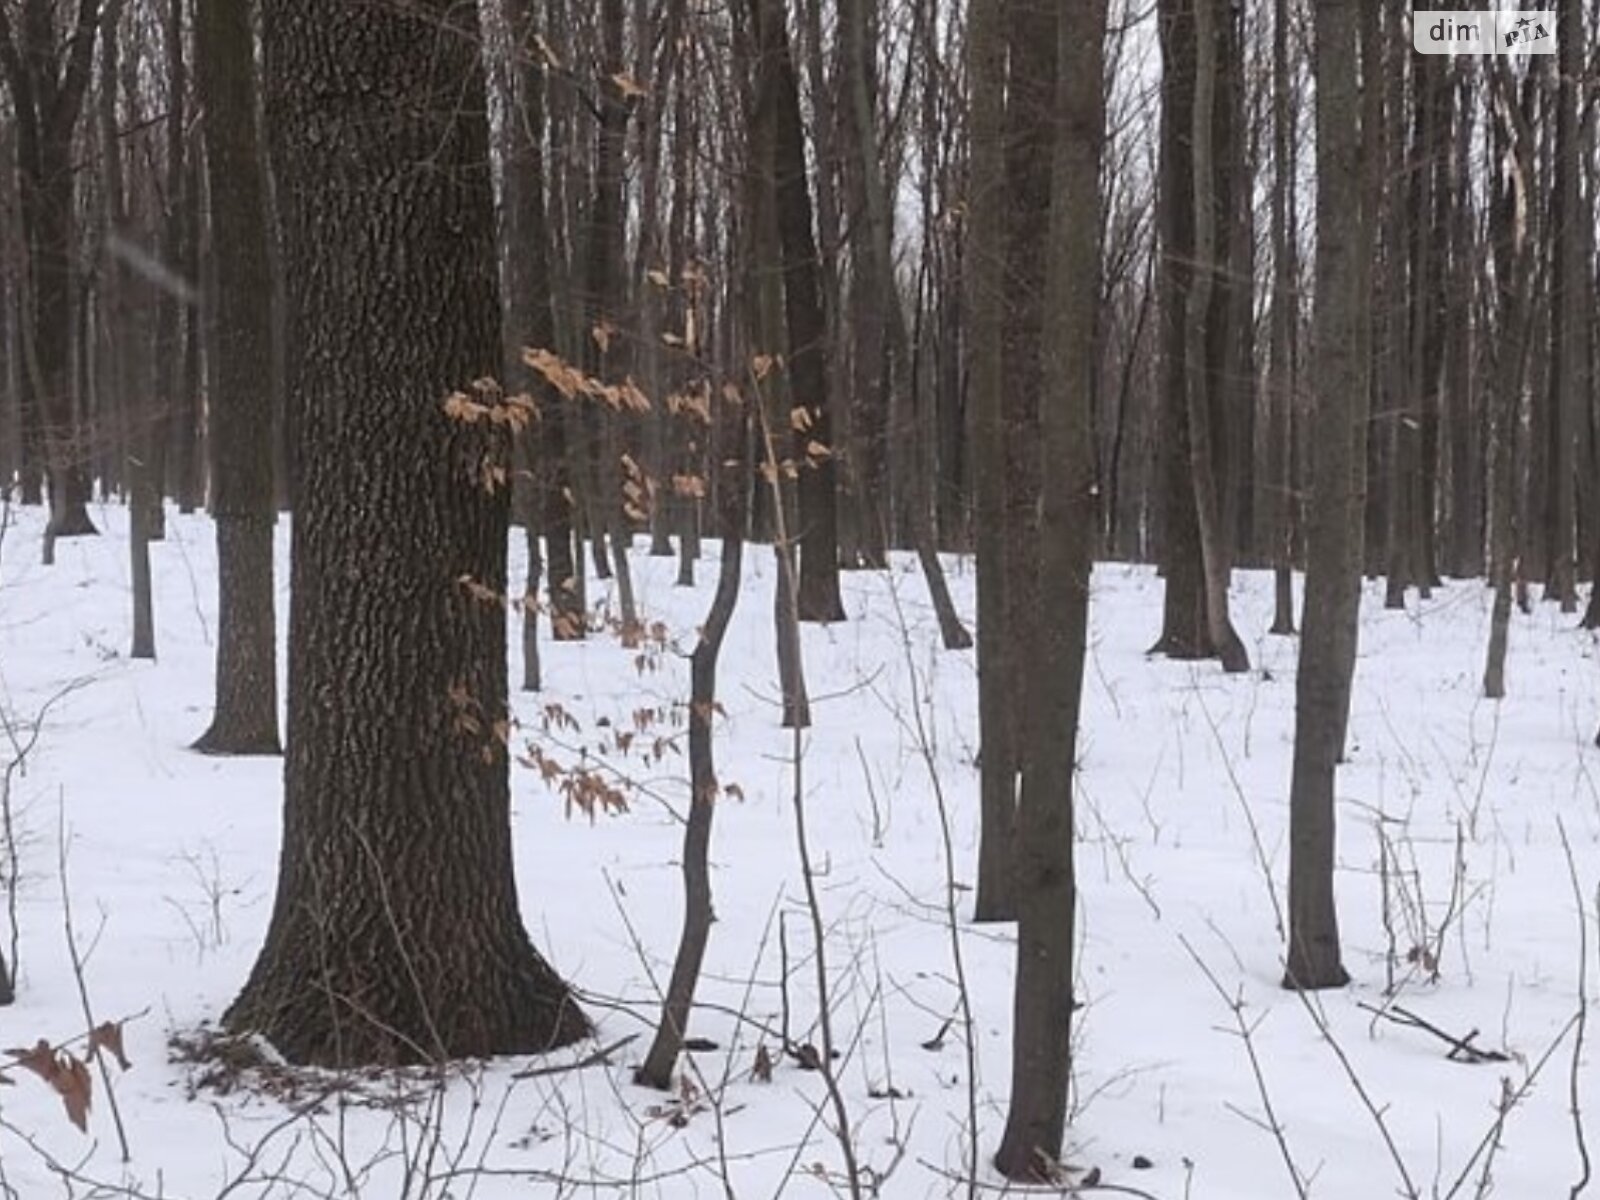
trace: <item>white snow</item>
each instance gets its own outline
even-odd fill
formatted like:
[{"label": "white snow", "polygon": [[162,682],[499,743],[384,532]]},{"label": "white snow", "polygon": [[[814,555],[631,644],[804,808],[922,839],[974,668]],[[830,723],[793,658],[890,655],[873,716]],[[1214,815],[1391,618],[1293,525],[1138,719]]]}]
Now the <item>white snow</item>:
[{"label": "white snow", "polygon": [[[104,537],[61,542],[57,567],[37,566],[41,514],[17,510],[0,549],[0,706],[17,738],[43,727],[11,789],[21,856],[19,1001],[0,1012],[0,1048],[65,1043],[86,1031],[64,923],[61,860],[94,1020],[125,1019],[130,1071],[111,1075],[131,1157],[125,1164],[100,1077],[84,1136],[40,1079],[0,1062],[0,1196],[288,1197],[841,1195],[841,1158],[819,1076],[780,1059],[769,1083],[750,1078],[758,1043],[777,1055],[785,936],[792,1035],[813,1041],[817,991],[795,841],[789,735],[777,725],[770,549],[749,547],[746,583],[722,659],[719,778],[743,791],[719,804],[713,850],[717,916],[692,1033],[718,1045],[694,1055],[694,1095],[679,1123],[674,1100],[633,1086],[679,932],[678,809],[687,798],[685,755],[618,762],[647,786],[624,816],[572,817],[535,772],[513,767],[513,806],[525,920],[540,950],[585,993],[603,1045],[638,1034],[606,1064],[514,1081],[518,1069],[571,1062],[596,1047],[464,1068],[438,1089],[422,1077],[368,1078],[304,1111],[266,1094],[192,1092],[193,1066],[169,1061],[168,1039],[216,1020],[246,976],[271,911],[280,821],[280,762],[204,758],[185,749],[208,721],[216,627],[211,523],[174,515],[154,555],[158,662],[131,663],[125,511],[97,510]],[[1165,1200],[1277,1200],[1297,1194],[1265,1115],[1262,1087],[1312,1196],[1356,1200],[1404,1193],[1400,1172],[1341,1052],[1422,1196],[1564,1197],[1582,1172],[1571,1110],[1575,1079],[1585,1117],[1600,1126],[1600,1091],[1588,1046],[1573,1066],[1583,922],[1591,998],[1600,988],[1595,902],[1600,868],[1600,682],[1593,639],[1547,605],[1513,619],[1507,701],[1479,698],[1490,594],[1479,582],[1454,583],[1394,614],[1367,588],[1349,765],[1340,772],[1339,903],[1351,988],[1302,1000],[1278,987],[1283,946],[1274,915],[1285,889],[1295,641],[1270,636],[1271,577],[1241,572],[1233,601],[1256,668],[1246,676],[1144,657],[1158,630],[1162,585],[1150,569],[1108,564],[1095,573],[1078,797],[1081,978],[1069,1164]],[[803,633],[816,725],[804,740],[804,789],[823,912],[839,1078],[859,1159],[887,1197],[965,1195],[972,1084],[982,1178],[990,1188],[1008,1087],[1013,927],[969,924],[976,832],[976,703],[973,653],[944,653],[913,561],[898,558],[893,572],[844,576],[850,622]],[[543,643],[546,692],[514,696],[523,737],[538,738],[542,705],[559,702],[582,726],[561,740],[591,746],[640,710],[686,699],[687,660],[671,650],[650,663],[603,634],[582,645]],[[642,538],[632,560],[641,606],[688,651],[716,582],[713,542],[693,591],[673,587],[674,561],[646,557]],[[977,1080],[968,1080],[946,908],[940,815],[917,733],[917,703],[950,816],[963,962],[975,1021]],[[1357,1005],[1386,1003],[1385,874],[1400,1006],[1510,1061],[1466,1066],[1427,1033],[1377,1021]],[[971,562],[949,560],[958,606],[972,616]],[[1439,979],[1403,957],[1426,935]],[[1518,1100],[1492,1138],[1504,1080]],[[1581,916],[1559,834],[1563,824],[1575,859]],[[1559,1039],[1532,1088],[1516,1092]],[[1394,852],[1380,871],[1379,827]],[[1485,1140],[1499,1142],[1482,1182]],[[0,768],[16,756],[0,736]]]}]

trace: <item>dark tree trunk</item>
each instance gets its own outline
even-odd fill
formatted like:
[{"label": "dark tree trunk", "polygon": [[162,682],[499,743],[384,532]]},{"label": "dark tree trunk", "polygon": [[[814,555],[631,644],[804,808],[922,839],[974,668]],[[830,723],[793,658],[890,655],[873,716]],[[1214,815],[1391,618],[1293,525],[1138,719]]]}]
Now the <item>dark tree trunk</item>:
[{"label": "dark tree trunk", "polygon": [[[850,277],[845,307],[848,317],[851,404],[841,406],[850,413],[853,464],[851,506],[860,560],[869,567],[884,567],[893,522],[888,436],[891,389],[890,335],[886,305],[895,303],[892,269],[885,276],[878,249],[878,237],[891,237],[879,192],[881,171],[876,123],[878,91],[877,66],[878,40],[877,0],[839,0],[838,11],[839,66],[834,100],[839,106],[846,211],[849,215]],[[907,364],[897,360],[893,369],[904,372]]]},{"label": "dark tree trunk", "polygon": [[533,0],[504,0],[503,14],[512,41],[505,96],[512,116],[506,123],[502,204],[502,233],[505,240],[505,371],[512,391],[533,398],[540,414],[538,423],[523,431],[518,440],[516,494],[521,503],[528,562],[521,608],[522,690],[538,690],[542,683],[538,646],[538,595],[543,563],[539,542],[541,529],[545,530],[550,556],[551,623],[557,640],[583,635],[583,613],[574,602],[575,590],[564,585],[574,569],[562,430],[567,417],[560,395],[523,359],[525,349],[556,350],[555,319],[552,300],[548,219],[545,202],[545,136],[544,65],[537,40],[540,35]]},{"label": "dark tree trunk", "polygon": [[261,150],[257,136],[254,44],[249,6],[200,3],[195,7],[197,80],[204,120],[211,226],[218,276],[216,299],[216,387],[208,410],[213,510],[217,528],[219,606],[214,715],[194,748],[217,754],[279,754],[273,542],[275,515],[273,461],[273,378],[264,365],[272,362],[272,284]]},{"label": "dark tree trunk", "polygon": [[[624,10],[621,0],[601,0],[599,7],[601,43],[601,75],[596,85],[599,108],[593,195],[587,232],[585,359],[591,374],[610,383],[622,383],[624,351],[621,341],[626,280],[623,275],[626,213],[624,187],[624,142],[632,103],[620,83],[628,78],[624,54]],[[628,553],[633,538],[623,503],[620,423],[626,410],[590,407],[585,411],[594,418],[590,432],[594,485],[590,512],[597,573],[605,579],[608,569],[615,574],[624,641],[631,639],[637,623]],[[609,547],[610,554],[602,558],[602,546]]]},{"label": "dark tree trunk", "polygon": [[746,507],[745,496],[750,484],[749,433],[744,408],[713,399],[718,409],[733,408],[734,417],[722,421],[730,449],[721,456],[723,466],[717,491],[722,529],[721,562],[715,596],[691,658],[691,687],[689,725],[690,810],[685,827],[682,868],[685,891],[683,926],[655,1037],[634,1078],[643,1085],[665,1090],[671,1086],[672,1074],[685,1037],[714,916],[708,855],[714,815],[722,793],[716,773],[713,745],[713,722],[718,709],[716,694],[717,665],[725,635],[737,603],[741,582],[744,541],[740,532]]},{"label": "dark tree trunk", "polygon": [[802,728],[810,725],[809,701],[804,675],[795,602],[797,591],[794,534],[797,518],[794,490],[783,467],[788,415],[793,403],[788,387],[794,375],[776,369],[775,361],[784,342],[781,236],[776,213],[776,110],[771,91],[772,81],[760,44],[761,0],[750,0],[743,12],[749,18],[735,40],[743,74],[749,81],[744,99],[749,167],[744,198],[742,304],[748,335],[751,381],[759,408],[755,458],[760,479],[754,496],[765,500],[777,571],[773,615],[776,653],[784,728]]},{"label": "dark tree trunk", "polygon": [[1017,677],[1008,664],[1008,540],[1005,535],[1006,472],[1001,339],[1004,316],[1002,227],[1006,198],[1003,185],[1002,122],[1006,53],[1001,0],[972,0],[968,23],[969,118],[970,161],[967,194],[965,306],[974,466],[979,714],[981,737],[981,826],[974,920],[1005,921],[1015,919],[1013,864],[1016,798],[1016,737],[1011,699]]},{"label": "dark tree trunk", "polygon": [[1531,312],[1528,291],[1532,262],[1525,224],[1518,216],[1528,207],[1533,135],[1529,117],[1519,105],[1515,87],[1504,64],[1496,60],[1490,71],[1499,117],[1492,129],[1496,159],[1510,168],[1494,177],[1489,202],[1489,229],[1494,266],[1495,334],[1490,343],[1493,368],[1490,482],[1490,581],[1495,591],[1483,680],[1484,696],[1494,700],[1505,696],[1505,668],[1516,552],[1514,518],[1516,487],[1514,472]]},{"label": "dark tree trunk", "polygon": [[1041,409],[1042,452],[1053,476],[1042,498],[1039,591],[1053,618],[1039,623],[1028,680],[1028,714],[1017,840],[1018,931],[1012,1038],[1012,1080],[1007,1122],[994,1165],[1009,1179],[1055,1182],[1061,1157],[1070,1077],[1075,898],[1073,792],[1096,513],[1093,426],[1094,348],[1098,329],[1100,164],[1104,133],[1103,46],[1106,11],[1102,0],[1091,0],[1060,26],[1059,100],[1053,125],[1055,198],[1048,247],[1048,314],[1041,345],[1045,391]]},{"label": "dark tree trunk", "polygon": [[100,13],[100,0],[79,0],[70,36],[62,47],[57,46],[54,0],[24,0],[19,9],[20,29],[14,29],[8,8],[0,5],[0,71],[9,88],[17,126],[17,167],[22,231],[28,257],[32,304],[25,309],[22,336],[24,345],[23,416],[36,415],[47,471],[51,515],[45,535],[45,560],[50,562],[56,539],[97,533],[88,515],[89,486],[86,445],[73,413],[71,356],[74,304],[70,267],[75,257],[75,174],[73,136],[89,78]]},{"label": "dark tree trunk", "polygon": [[1582,259],[1582,243],[1578,223],[1580,212],[1580,91],[1583,87],[1582,8],[1575,0],[1561,0],[1558,20],[1576,35],[1561,38],[1557,46],[1559,86],[1553,154],[1554,188],[1547,232],[1550,261],[1550,315],[1548,403],[1548,446],[1543,497],[1543,522],[1547,561],[1545,597],[1559,600],[1562,612],[1576,612],[1575,467],[1578,422],[1586,399],[1583,390],[1587,365],[1588,319],[1583,310],[1584,278],[1592,267]]},{"label": "dark tree trunk", "polygon": [[1194,272],[1185,304],[1185,375],[1191,476],[1203,576],[1207,632],[1226,672],[1242,672],[1250,668],[1246,650],[1231,622],[1228,605],[1230,567],[1223,516],[1221,475],[1219,471],[1221,423],[1214,418],[1220,407],[1213,389],[1225,387],[1226,339],[1218,334],[1226,328],[1227,303],[1212,305],[1219,275],[1226,271],[1227,257],[1218,228],[1218,210],[1231,217],[1230,207],[1219,200],[1219,155],[1213,136],[1218,104],[1217,89],[1224,65],[1219,61],[1228,9],[1218,0],[1193,0],[1196,59],[1196,81],[1193,111],[1192,176],[1187,196],[1194,212]]},{"label": "dark tree trunk", "polygon": [[[470,420],[473,383],[497,372],[501,354],[487,123],[476,14],[439,0],[422,13],[312,0],[278,0],[265,10],[274,119],[282,127],[286,262],[304,363],[293,392],[303,487],[294,526],[284,827],[277,896],[265,945],[245,988],[224,1017],[229,1030],[260,1032],[293,1062],[340,1066],[544,1051],[585,1036],[589,1025],[562,981],[534,950],[522,925],[513,870],[505,738],[506,638],[503,609],[476,597],[476,589],[505,590],[508,489],[485,485],[486,472],[505,468],[509,447],[496,423]],[[349,90],[350,64],[361,64],[363,88]]]},{"label": "dark tree trunk", "polygon": [[1193,0],[1163,0],[1158,15],[1163,68],[1157,210],[1159,261],[1158,271],[1160,338],[1160,481],[1163,519],[1160,556],[1164,577],[1163,627],[1152,651],[1180,659],[1200,659],[1217,653],[1207,621],[1204,567],[1195,501],[1188,406],[1186,314],[1195,277],[1192,137],[1196,74]]},{"label": "dark tree trunk", "polygon": [[[97,118],[101,153],[102,248],[103,258],[99,300],[104,330],[96,389],[101,413],[116,413],[129,508],[129,559],[132,602],[131,658],[151,660],[156,657],[150,554],[152,511],[160,505],[149,460],[152,427],[157,415],[145,366],[149,360],[141,355],[145,343],[147,287],[127,268],[123,244],[134,244],[124,180],[122,144],[118,138],[117,97],[122,58],[120,32],[122,0],[112,0],[106,10],[101,46]],[[92,356],[90,338],[83,338],[81,353]]]},{"label": "dark tree trunk", "polygon": [[1312,496],[1302,640],[1296,686],[1296,722],[1290,799],[1289,944],[1284,986],[1303,990],[1343,986],[1349,978],[1342,964],[1334,887],[1336,817],[1334,783],[1343,748],[1358,637],[1361,570],[1361,508],[1368,365],[1361,328],[1367,317],[1370,284],[1363,266],[1371,217],[1370,182],[1364,190],[1360,93],[1357,84],[1358,6],[1356,0],[1314,0],[1314,60],[1317,173],[1316,202],[1317,238],[1313,341],[1313,375],[1316,391]]},{"label": "dark tree trunk", "polygon": [[[147,434],[149,482],[156,501],[150,508],[150,536],[156,541],[165,539],[169,458],[181,376],[183,306],[193,299],[182,290],[192,285],[192,279],[183,273],[183,223],[187,216],[183,200],[189,111],[189,65],[186,55],[184,26],[185,0],[169,0],[162,12],[169,94],[163,129],[166,154],[159,237],[160,258],[179,281],[179,285],[160,288],[156,301],[154,345],[154,398],[156,407]],[[274,358],[274,381],[281,381]]]},{"label": "dark tree trunk", "polygon": [[808,622],[833,622],[846,618],[839,590],[836,475],[825,358],[825,320],[819,288],[818,261],[797,78],[790,49],[784,0],[749,0],[758,53],[758,105],[770,106],[774,202],[781,252],[791,402],[805,417],[784,422],[783,429],[793,429],[793,459],[799,474],[799,528],[792,531],[798,548],[798,619]]},{"label": "dark tree trunk", "polygon": [[1288,0],[1274,0],[1272,109],[1274,170],[1271,222],[1273,264],[1268,389],[1268,471],[1271,490],[1272,558],[1275,580],[1274,620],[1269,632],[1286,636],[1295,632],[1292,580],[1295,523],[1292,484],[1295,375],[1294,348],[1299,322],[1296,257],[1289,225],[1295,193],[1292,150],[1294,139],[1290,73]]},{"label": "dark tree trunk", "polygon": [[[543,142],[548,114],[551,143],[559,154],[565,122],[561,122],[555,96],[546,110],[544,85],[545,65],[538,41],[537,0],[508,0],[507,14],[523,66],[517,75],[524,120],[517,123],[519,154],[512,159],[507,188],[517,191],[518,220],[527,224],[512,253],[513,321],[513,333],[529,348],[557,353],[563,351],[563,320],[555,299],[572,295],[569,257],[556,253],[555,228],[564,222],[565,183],[563,171],[551,172],[549,197],[545,196],[546,170]],[[576,527],[581,473],[573,470],[574,448],[582,443],[582,413],[541,381],[530,378],[542,416],[532,436],[537,438],[535,480],[542,531],[552,639],[556,641],[583,640],[586,635],[585,569]]]},{"label": "dark tree trunk", "polygon": [[185,313],[177,390],[173,405],[171,435],[172,490],[181,514],[193,514],[203,498],[201,451],[202,344],[214,297],[208,293],[202,264],[207,260],[201,252],[201,216],[203,191],[200,154],[190,155],[184,170],[179,223],[181,273],[194,290],[195,297]]},{"label": "dark tree trunk", "polygon": [[[1001,353],[1002,401],[1006,458],[1005,533],[1007,540],[1006,634],[1014,665],[1030,662],[1035,634],[1044,617],[1037,586],[1040,537],[1037,523],[1044,474],[1040,451],[1039,408],[1044,366],[1039,353],[1045,317],[1045,293],[1052,200],[1052,136],[1057,99],[1058,29],[1063,20],[1061,5],[1030,0],[1003,0],[1004,26],[1010,62],[1002,131],[1005,181]],[[1017,770],[1025,770],[1028,745],[1020,718],[1015,722]]]},{"label": "dark tree trunk", "polygon": [[[849,94],[844,97],[846,109],[853,113],[851,138],[862,206],[853,254],[856,276],[853,286],[863,292],[854,307],[873,309],[873,321],[855,320],[858,359],[866,357],[871,365],[857,364],[858,399],[867,398],[866,410],[882,413],[892,395],[895,409],[912,414],[912,428],[900,436],[913,444],[913,468],[905,485],[911,536],[947,649],[971,648],[972,639],[957,615],[936,550],[934,520],[936,466],[931,391],[917,379],[918,358],[894,275],[891,214],[892,199],[884,180],[875,115],[874,53],[866,10],[872,0],[847,0],[844,17],[848,27],[844,35]],[[874,423],[859,441],[871,454],[883,452],[883,431]],[[861,545],[870,562],[875,550],[881,559],[882,543],[865,536]],[[883,476],[881,465],[868,470],[868,480]],[[912,397],[927,397],[921,412]],[[873,485],[872,494],[882,496],[886,489]]]}]

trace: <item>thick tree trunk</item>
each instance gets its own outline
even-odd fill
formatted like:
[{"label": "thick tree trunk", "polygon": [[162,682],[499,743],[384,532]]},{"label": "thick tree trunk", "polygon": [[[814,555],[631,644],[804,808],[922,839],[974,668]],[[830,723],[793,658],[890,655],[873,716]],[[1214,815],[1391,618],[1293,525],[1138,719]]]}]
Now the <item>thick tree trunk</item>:
[{"label": "thick tree trunk", "polygon": [[273,379],[263,365],[272,361],[272,285],[261,148],[257,139],[254,39],[248,6],[201,3],[196,8],[197,79],[203,108],[211,223],[218,270],[215,390],[209,408],[212,497],[219,566],[219,622],[213,719],[194,748],[218,754],[279,754],[273,540],[275,517],[273,459]]},{"label": "thick tree trunk", "polygon": [[1062,1149],[1070,1074],[1075,900],[1073,792],[1096,512],[1093,424],[1094,354],[1099,293],[1100,163],[1104,136],[1103,75],[1104,3],[1092,0],[1060,26],[1060,86],[1054,133],[1054,216],[1050,228],[1047,323],[1041,344],[1045,389],[1041,410],[1042,453],[1054,476],[1042,499],[1039,585],[1054,619],[1039,624],[1028,681],[1028,719],[1018,826],[1017,893],[1018,931],[1012,1038],[1012,1079],[1007,1121],[994,1165],[1009,1179],[1055,1182]]},{"label": "thick tree trunk", "polygon": [[1360,328],[1366,319],[1370,284],[1363,267],[1371,204],[1363,195],[1361,106],[1357,80],[1358,10],[1357,0],[1314,0],[1314,73],[1318,170],[1316,198],[1317,240],[1313,351],[1315,457],[1302,640],[1296,686],[1296,720],[1290,800],[1289,943],[1284,986],[1303,990],[1343,986],[1349,978],[1342,964],[1334,887],[1336,813],[1334,783],[1343,748],[1357,644],[1361,577],[1361,532],[1368,363]]},{"label": "thick tree trunk", "polygon": [[[501,353],[484,91],[475,14],[437,0],[423,14],[320,0],[280,0],[265,9],[265,35],[277,79],[272,117],[284,131],[283,185],[287,264],[304,364],[294,392],[303,487],[294,527],[284,828],[277,897],[265,944],[245,988],[224,1017],[230,1031],[261,1033],[292,1061],[336,1066],[545,1051],[585,1035],[589,1026],[564,984],[531,946],[520,917],[512,857],[506,754],[506,635],[503,609],[476,598],[478,587],[504,592],[508,489],[485,485],[485,473],[507,465],[504,433],[454,397],[497,371]],[[363,88],[349,90],[350,64],[361,64]]]}]

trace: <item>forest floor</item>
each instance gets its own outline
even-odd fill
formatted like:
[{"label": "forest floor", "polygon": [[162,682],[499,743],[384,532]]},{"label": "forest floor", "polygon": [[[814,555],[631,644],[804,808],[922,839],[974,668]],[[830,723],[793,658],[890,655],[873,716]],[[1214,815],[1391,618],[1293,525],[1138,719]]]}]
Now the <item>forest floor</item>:
[{"label": "forest floor", "polygon": [[[681,733],[689,650],[716,581],[713,543],[692,590],[673,587],[674,561],[632,555],[640,605],[666,643],[641,652],[607,634],[544,649],[545,692],[515,695],[518,737],[565,766],[609,743],[612,763],[639,783],[622,815],[574,815],[536,770],[512,767],[517,862],[526,922],[538,947],[583,993],[598,1040],[540,1061],[467,1064],[441,1077],[256,1073],[223,1095],[171,1049],[214,1023],[246,977],[271,912],[279,836],[281,762],[205,758],[186,749],[208,721],[216,630],[211,523],[174,516],[154,555],[158,662],[131,662],[125,512],[96,510],[106,536],[61,543],[57,567],[37,566],[41,515],[14,511],[0,551],[0,764],[7,772],[18,868],[19,1001],[0,1011],[0,1047],[66,1046],[96,1023],[123,1020],[129,1070],[95,1076],[85,1135],[41,1078],[0,1061],[0,1197],[210,1197],[795,1196],[845,1194],[841,1151],[820,1075],[780,1054],[783,1021],[794,1043],[816,1042],[817,984],[794,827],[792,744],[776,709],[772,551],[754,546],[721,669],[712,941],[691,1034],[704,1040],[679,1091],[665,1096],[633,1086],[678,935],[686,757],[656,739]],[[1548,605],[1514,618],[1505,702],[1479,698],[1490,595],[1479,582],[1453,583],[1394,613],[1367,587],[1348,764],[1341,772],[1338,892],[1350,988],[1303,999],[1280,989],[1296,642],[1270,635],[1271,577],[1241,572],[1232,596],[1255,669],[1244,675],[1145,657],[1159,626],[1161,584],[1151,569],[1108,564],[1095,572],[1078,791],[1080,975],[1068,1178],[1170,1200],[1567,1195],[1585,1174],[1580,1149],[1600,1137],[1600,1082],[1579,996],[1600,994],[1600,753],[1590,744],[1600,713],[1596,642]],[[973,653],[946,653],[911,559],[886,572],[844,576],[848,622],[803,633],[815,725],[803,741],[803,794],[817,871],[839,1084],[865,1192],[891,1197],[967,1195],[974,1134],[984,1193],[1002,1190],[987,1162],[1002,1130],[1009,1074],[1014,928],[969,923],[976,840],[976,695]],[[1491,1056],[1470,1064],[1435,1034],[1375,1016],[1414,1015]],[[971,562],[949,560],[957,605],[972,614]],[[632,1036],[602,1062],[516,1079],[528,1067],[561,1067]],[[947,866],[959,922],[960,969],[952,954]],[[626,756],[615,733],[639,727]]]}]

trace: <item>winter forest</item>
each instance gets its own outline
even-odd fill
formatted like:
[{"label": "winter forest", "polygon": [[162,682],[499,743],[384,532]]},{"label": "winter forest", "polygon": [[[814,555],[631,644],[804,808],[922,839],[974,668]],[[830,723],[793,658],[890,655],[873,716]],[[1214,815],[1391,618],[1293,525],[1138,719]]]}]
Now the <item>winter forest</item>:
[{"label": "winter forest", "polygon": [[496,1200],[503,1197],[1141,1197],[1147,1200],[1600,1200],[1600,840],[1600,3],[1445,16],[1373,0],[0,0],[0,1200]]}]

